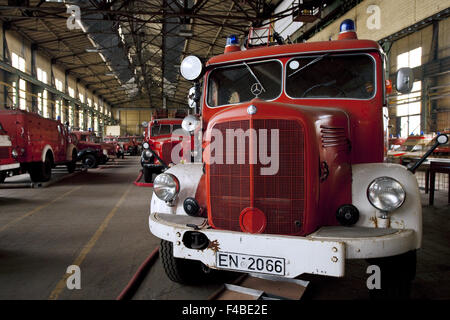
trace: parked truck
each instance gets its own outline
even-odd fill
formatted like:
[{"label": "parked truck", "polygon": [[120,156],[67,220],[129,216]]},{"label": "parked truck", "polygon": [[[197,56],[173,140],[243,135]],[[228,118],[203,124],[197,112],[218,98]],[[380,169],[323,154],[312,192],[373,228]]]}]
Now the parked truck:
[{"label": "parked truck", "polygon": [[155,119],[145,124],[143,150],[141,154],[141,164],[143,171],[144,181],[148,183],[153,181],[154,176],[165,171],[172,162],[171,154],[173,149],[181,140],[173,137],[173,133],[181,128],[182,119],[170,118],[164,119]]},{"label": "parked truck", "polygon": [[90,168],[95,168],[100,164],[104,164],[108,161],[110,157],[115,157],[115,147],[111,144],[105,143],[100,140],[93,132],[87,131],[72,131],[71,134],[72,139],[77,148],[78,152],[77,157],[85,167]]},{"label": "parked truck", "polygon": [[33,182],[42,182],[50,180],[52,172],[52,168],[58,165],[63,165],[67,166],[68,172],[74,172],[76,166],[77,156],[77,150],[72,141],[69,133],[66,127],[58,121],[45,118],[37,114],[20,110],[6,109],[0,111],[0,122],[3,129],[10,137],[12,152],[7,154],[10,161],[14,161],[20,164],[20,170],[13,170],[10,174],[16,174],[28,172]]},{"label": "parked truck", "polygon": [[[197,97],[202,116],[198,119],[203,137],[203,155],[197,162],[175,165],[155,178],[149,218],[149,230],[160,239],[162,260],[167,276],[174,281],[188,283],[205,281],[217,270],[260,273],[291,278],[307,273],[343,278],[348,260],[363,259],[381,269],[381,290],[369,290],[372,295],[406,297],[415,274],[417,249],[422,245],[422,210],[418,185],[414,174],[401,165],[383,162],[387,148],[387,123],[383,119],[383,108],[387,107],[385,74],[386,57],[377,41],[357,40],[353,20],[342,22],[338,41],[331,41],[269,46],[241,51],[237,37],[229,37],[224,54],[210,58],[205,67],[199,58],[190,55],[181,62],[180,72],[184,78],[196,82],[191,97]],[[403,68],[397,72],[397,91],[403,93],[411,92],[414,77],[411,69]]]},{"label": "parked truck", "polygon": [[0,121],[0,183],[3,183],[5,181],[6,177],[20,170],[20,164],[17,159],[17,149],[13,148],[11,138],[5,130]]}]

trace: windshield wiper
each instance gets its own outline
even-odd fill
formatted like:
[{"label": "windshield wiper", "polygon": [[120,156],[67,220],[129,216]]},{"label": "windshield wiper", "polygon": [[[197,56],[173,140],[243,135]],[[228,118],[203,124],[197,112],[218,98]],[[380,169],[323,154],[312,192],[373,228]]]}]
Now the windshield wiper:
[{"label": "windshield wiper", "polygon": [[301,68],[297,70],[288,76],[289,77],[290,77],[311,65],[321,60],[327,56],[331,54],[329,53],[327,53],[323,55],[318,57]]},{"label": "windshield wiper", "polygon": [[266,91],[264,87],[256,75],[248,65],[246,62],[243,62],[243,63],[251,74],[255,79],[257,82],[261,87],[264,92],[266,92]]}]

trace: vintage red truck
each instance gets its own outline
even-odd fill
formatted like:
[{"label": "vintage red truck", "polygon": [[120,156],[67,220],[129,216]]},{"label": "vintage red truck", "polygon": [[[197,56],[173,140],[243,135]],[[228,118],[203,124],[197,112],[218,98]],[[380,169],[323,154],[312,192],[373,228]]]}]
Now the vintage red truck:
[{"label": "vintage red truck", "polygon": [[182,129],[181,127],[182,119],[170,118],[166,118],[164,119],[155,119],[145,124],[143,150],[141,154],[141,164],[143,172],[144,181],[148,183],[153,181],[154,176],[164,171],[173,162],[171,155],[173,148],[182,141],[174,136],[173,133]]},{"label": "vintage red truck", "polygon": [[114,145],[102,142],[95,134],[94,132],[86,131],[72,131],[71,133],[73,142],[77,147],[78,153],[77,157],[85,167],[90,168],[94,168],[101,164],[106,164],[110,157],[115,157],[115,150]]},{"label": "vintage red truck", "polygon": [[103,138],[105,143],[113,145],[115,153],[117,158],[124,158],[124,151],[122,143],[119,143],[119,138],[114,136],[107,136]]},{"label": "vintage red truck", "polygon": [[77,150],[72,141],[69,133],[66,127],[58,121],[45,118],[37,114],[20,110],[8,109],[0,110],[0,122],[3,129],[10,137],[12,150],[11,155],[20,165],[20,170],[15,170],[11,173],[15,174],[28,172],[33,182],[44,182],[50,180],[52,172],[52,168],[58,165],[66,165],[69,172],[74,172],[76,167],[77,155]]},{"label": "vintage red truck", "polygon": [[[216,270],[262,273],[290,278],[306,273],[343,278],[347,260],[362,259],[381,268],[381,290],[369,290],[374,295],[406,294],[415,275],[416,253],[422,243],[422,209],[416,177],[403,166],[384,162],[387,134],[382,111],[388,106],[385,91],[385,55],[377,42],[357,39],[352,20],[341,23],[340,40],[270,46],[241,51],[235,36],[227,39],[226,53],[209,59],[205,67],[196,56],[188,56],[182,61],[180,69],[182,76],[202,87],[201,94],[195,89],[201,111],[200,123],[205,145],[202,157],[197,162],[175,165],[156,177],[150,207],[149,226],[151,233],[162,239],[160,252],[166,273],[171,280],[181,282],[202,282]],[[397,72],[397,91],[406,93],[412,90],[413,75],[411,69],[403,68]]]},{"label": "vintage red truck", "polygon": [[20,164],[16,158],[18,154],[16,149],[12,145],[11,138],[5,130],[0,121],[0,183],[3,183],[5,181],[6,177],[20,170]]},{"label": "vintage red truck", "polygon": [[401,163],[403,158],[412,157],[420,157],[434,144],[433,141],[434,136],[431,134],[422,134],[420,135],[412,135],[408,136],[404,143],[398,148],[393,150],[389,150],[387,153],[387,158],[388,162],[397,163]]},{"label": "vintage red truck", "polygon": [[133,156],[138,154],[138,147],[136,142],[134,138],[130,136],[121,136],[123,137],[118,137],[117,140],[118,144],[122,147],[124,154],[130,155]]}]

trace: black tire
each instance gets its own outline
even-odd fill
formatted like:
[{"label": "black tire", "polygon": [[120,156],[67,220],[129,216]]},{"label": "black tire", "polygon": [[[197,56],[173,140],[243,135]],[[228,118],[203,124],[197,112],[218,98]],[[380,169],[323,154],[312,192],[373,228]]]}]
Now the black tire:
[{"label": "black tire", "polygon": [[88,155],[84,155],[81,160],[83,165],[84,166],[90,169],[92,168],[96,168],[98,165],[97,160],[95,156],[91,154],[86,154]]},{"label": "black tire", "polygon": [[147,167],[143,167],[143,171],[144,181],[147,183],[152,183],[153,181],[153,175],[154,171],[151,169]]},{"label": "black tire", "polygon": [[165,272],[169,279],[175,282],[183,284],[200,284],[209,283],[218,278],[217,275],[218,271],[212,270],[199,261],[177,258],[173,257],[173,246],[172,242],[161,240],[160,252],[162,260],[162,262]]},{"label": "black tire", "polygon": [[410,298],[411,290],[411,284],[415,277],[416,271],[416,249],[400,255],[390,257],[373,259],[367,260],[370,264],[379,266],[381,273],[381,289],[375,289],[369,290],[369,297],[374,300],[406,300]]},{"label": "black tire", "polygon": [[67,165],[67,169],[68,173],[74,173],[76,168],[77,157],[77,153],[75,150],[72,155],[72,161],[68,164]]},{"label": "black tire", "polygon": [[5,171],[1,171],[0,174],[0,183],[4,183],[4,182],[6,178],[6,173]]},{"label": "black tire", "polygon": [[46,182],[50,180],[51,179],[52,169],[52,159],[51,155],[47,152],[45,159],[45,161],[43,162],[34,163],[31,167],[29,173],[32,181],[35,182]]}]

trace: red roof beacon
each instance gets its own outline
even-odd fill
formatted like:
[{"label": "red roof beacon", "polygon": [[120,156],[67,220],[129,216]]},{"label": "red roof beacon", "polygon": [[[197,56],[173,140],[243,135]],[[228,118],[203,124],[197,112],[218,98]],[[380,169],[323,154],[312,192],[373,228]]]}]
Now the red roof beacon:
[{"label": "red roof beacon", "polygon": [[338,40],[344,40],[357,39],[357,35],[355,29],[355,25],[354,21],[350,19],[346,19],[341,23],[340,28],[340,32],[338,36]]}]

